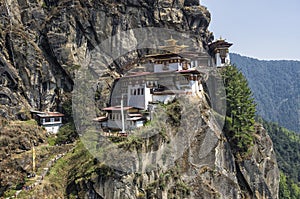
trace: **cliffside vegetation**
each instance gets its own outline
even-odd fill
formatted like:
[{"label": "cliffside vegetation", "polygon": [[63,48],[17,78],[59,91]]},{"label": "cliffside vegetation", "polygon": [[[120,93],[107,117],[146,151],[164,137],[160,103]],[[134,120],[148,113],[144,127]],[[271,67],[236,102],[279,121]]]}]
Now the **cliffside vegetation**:
[{"label": "cliffside vegetation", "polygon": [[298,184],[294,182],[291,178],[287,177],[282,171],[280,174],[280,182],[279,187],[280,185],[279,194],[279,198],[282,199],[299,199],[300,197],[300,191],[299,182]]},{"label": "cliffside vegetation", "polygon": [[[242,154],[242,158],[248,153],[253,143],[253,136],[251,132],[253,132],[253,128],[255,112],[255,106],[251,91],[248,87],[246,79],[243,77],[242,72],[232,65],[222,70],[226,89],[227,108],[225,130],[231,144],[235,146],[234,149],[236,148],[235,154],[238,155]],[[259,117],[258,122],[263,124],[264,128],[266,129],[272,139],[280,170],[280,179],[279,198],[289,198],[293,199],[300,198],[300,170],[299,172],[300,164],[300,136],[293,132],[275,123],[265,121]],[[293,114],[281,114],[287,116],[292,120]],[[274,99],[270,99],[270,103],[274,103]],[[256,96],[262,94],[259,91]],[[263,89],[270,90],[264,87]]]},{"label": "cliffside vegetation", "polygon": [[[53,166],[45,177],[42,183],[37,186],[33,189],[29,191],[24,191],[19,194],[19,198],[30,198],[34,197],[39,198],[67,198],[68,196],[66,195],[70,188],[67,186],[70,181],[74,180],[80,181],[80,178],[84,176],[87,177],[93,172],[95,168],[93,167],[94,163],[93,158],[80,141],[78,141],[73,149],[62,158],[58,160]],[[77,198],[73,195],[79,193],[68,193],[69,198]]]},{"label": "cliffside vegetation", "polygon": [[55,144],[61,144],[73,142],[78,138],[78,134],[77,134],[73,118],[72,111],[72,100],[70,96],[67,101],[65,101],[62,105],[62,111],[65,115],[65,119],[64,123],[66,123],[60,128],[55,140]]},{"label": "cliffside vegetation", "polygon": [[[238,67],[248,80],[249,86],[253,92],[255,100],[257,104],[257,115],[263,116],[258,118],[258,122],[263,124],[272,139],[280,171],[280,181],[279,198],[300,198],[300,144],[299,129],[299,115],[298,110],[299,104],[297,101],[299,93],[299,75],[300,61],[267,61],[259,60],[235,54],[231,54],[231,61]],[[271,122],[265,120],[278,122],[279,124]],[[294,132],[287,129],[289,129],[296,131]]]},{"label": "cliffside vegetation", "polygon": [[[31,186],[45,173],[45,168],[49,166],[49,161],[57,155],[67,151],[73,145],[55,146],[49,146],[47,142],[50,142],[56,139],[52,136],[48,135],[42,127],[38,126],[35,120],[19,121],[8,121],[0,117],[0,197],[10,197],[14,196],[16,192],[22,190],[23,187],[27,186]],[[32,147],[35,146],[35,152],[36,156],[35,161],[36,170],[33,172],[32,155]],[[21,196],[28,193],[23,193],[17,198],[25,198]],[[35,172],[36,177],[31,176]]]},{"label": "cliffside vegetation", "polygon": [[226,118],[224,130],[227,137],[231,145],[234,152],[237,157],[244,158],[248,155],[253,144],[253,137],[255,118],[255,105],[251,90],[248,86],[247,81],[240,71],[234,66],[227,66],[220,71],[224,79],[224,83],[226,92]]},{"label": "cliffside vegetation", "polygon": [[257,114],[261,116],[268,121],[278,122],[279,125],[289,129],[297,133],[300,133],[299,112],[299,102],[300,84],[299,79],[300,61],[289,61],[285,60],[273,61],[269,61],[259,60],[235,54],[230,54],[232,63],[236,64],[237,66],[245,76],[249,82],[249,86],[253,92],[255,100],[257,104]]},{"label": "cliffside vegetation", "polygon": [[24,121],[9,121],[5,120],[0,117],[0,198],[7,189],[18,188],[22,187],[25,182],[27,174],[32,171],[31,154],[31,149],[34,144],[36,146],[41,145],[45,142],[46,138],[41,127],[38,127],[34,120]]},{"label": "cliffside vegetation", "polygon": [[279,194],[280,198],[289,198],[293,199],[300,198],[300,140],[300,136],[297,134],[282,127],[275,123],[265,121],[259,117],[258,121],[263,124],[266,129],[271,137],[274,145],[274,149],[276,153],[278,164],[281,171],[280,178],[280,189]]}]

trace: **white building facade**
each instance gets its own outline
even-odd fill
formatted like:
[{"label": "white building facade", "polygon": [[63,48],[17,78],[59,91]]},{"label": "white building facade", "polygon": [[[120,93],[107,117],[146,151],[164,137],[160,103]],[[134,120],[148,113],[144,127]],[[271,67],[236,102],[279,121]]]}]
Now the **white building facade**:
[{"label": "white building facade", "polygon": [[178,95],[204,96],[198,93],[203,91],[202,81],[203,75],[197,68],[217,66],[218,67],[227,66],[230,62],[229,53],[228,49],[232,44],[228,43],[223,40],[219,40],[210,44],[209,47],[209,53],[198,54],[194,52],[188,52],[182,53],[179,51],[187,46],[176,46],[177,41],[171,38],[172,39],[167,40],[168,46],[163,46],[162,49],[168,51],[168,53],[160,54],[154,54],[146,56],[142,62],[143,67],[137,67],[138,71],[131,71],[126,75],[116,80],[114,86],[110,99],[110,107],[102,109],[108,112],[107,123],[107,127],[113,129],[121,129],[122,124],[120,106],[122,98],[123,102],[123,107],[126,112],[124,116],[125,126],[126,129],[132,129],[137,128],[143,125],[146,117],[138,111],[133,114],[131,109],[137,109],[141,111],[151,112],[155,103],[162,103],[166,104],[173,101]]},{"label": "white building facade", "polygon": [[47,112],[31,111],[33,118],[37,120],[38,124],[44,127],[48,133],[55,134],[57,134],[59,130],[59,129],[63,124],[63,120],[64,114],[57,112]]},{"label": "white building facade", "polygon": [[211,43],[209,46],[210,52],[213,58],[215,66],[218,67],[223,67],[229,65],[230,63],[229,47],[233,45],[232,44],[225,41],[226,40],[220,39],[216,41]]}]

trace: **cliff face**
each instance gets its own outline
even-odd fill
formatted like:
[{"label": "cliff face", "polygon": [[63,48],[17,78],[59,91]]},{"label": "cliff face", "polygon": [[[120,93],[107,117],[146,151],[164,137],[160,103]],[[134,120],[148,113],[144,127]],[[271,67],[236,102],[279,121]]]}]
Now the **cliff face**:
[{"label": "cliff face", "polygon": [[[166,121],[152,123],[144,130],[153,132],[163,124],[164,132],[146,139],[132,141],[128,144],[121,144],[126,150],[116,155],[112,150],[105,152],[111,158],[117,157],[118,163],[111,168],[102,166],[97,168],[94,173],[87,178],[83,175],[68,177],[75,179],[66,186],[67,194],[74,194],[84,198],[182,198],[278,198],[279,178],[279,172],[271,140],[261,126],[256,126],[255,143],[249,156],[244,160],[238,160],[233,156],[232,149],[218,125],[205,99],[198,101],[184,98],[184,102],[176,108],[181,110],[181,119],[184,111],[189,114],[189,119],[180,121],[180,127],[169,121],[179,113],[168,108],[162,112],[167,112]],[[127,157],[127,150],[136,155]],[[174,159],[174,154],[183,151]],[[198,118],[194,123],[190,118]],[[109,163],[111,159],[107,158],[105,164]],[[125,164],[125,159],[129,160],[130,164]],[[200,112],[201,116],[197,117]]]},{"label": "cliff face", "polygon": [[[73,88],[75,71],[80,67],[82,62],[99,43],[116,34],[126,30],[143,27],[162,27],[193,34],[198,45],[206,49],[208,44],[213,38],[212,34],[207,30],[210,20],[210,14],[206,8],[200,5],[198,1],[178,0],[128,0],[124,1],[112,0],[5,0],[0,3],[1,18],[0,23],[0,76],[0,110],[1,116],[11,119],[24,119],[28,117],[23,110],[32,108],[44,110],[48,108],[60,108],[60,104],[65,98],[65,93],[71,92]],[[98,198],[162,198],[176,197],[181,198],[240,198],[244,197],[263,198],[277,198],[279,175],[271,141],[262,129],[257,130],[256,144],[249,160],[241,162],[237,162],[232,155],[230,147],[211,114],[207,106],[204,100],[199,106],[203,119],[198,129],[192,126],[186,126],[186,129],[191,130],[191,141],[190,148],[183,151],[183,155],[170,167],[159,167],[143,173],[121,173],[99,169],[88,179],[70,181],[66,190],[70,194],[74,192],[83,197]],[[111,85],[114,79],[122,73],[122,61],[115,61],[113,65],[104,69],[106,74],[113,77],[101,92],[106,101],[109,94],[107,90]],[[159,137],[151,142],[157,143],[149,147],[149,141],[141,144],[143,149],[149,152],[165,145],[166,139]],[[140,52],[132,52],[131,58],[138,57]],[[167,136],[172,137],[172,133]]]},{"label": "cliff face", "polygon": [[[33,108],[44,110],[48,108],[56,108],[64,98],[63,92],[71,92],[73,85],[74,71],[80,67],[82,60],[102,41],[122,31],[135,28],[146,27],[162,27],[194,33],[205,48],[208,42],[212,40],[212,35],[207,29],[210,19],[210,13],[203,6],[186,7],[183,0],[155,0],[147,1],[137,0],[117,1],[108,0],[96,1],[74,0],[46,0],[42,1],[36,0],[5,0],[0,3],[1,18],[0,23],[0,43],[1,53],[0,60],[1,86],[0,90],[1,98],[1,115],[8,118],[23,117],[19,113],[21,107]],[[186,1],[190,6],[194,3]],[[122,67],[116,63],[116,68]]]}]

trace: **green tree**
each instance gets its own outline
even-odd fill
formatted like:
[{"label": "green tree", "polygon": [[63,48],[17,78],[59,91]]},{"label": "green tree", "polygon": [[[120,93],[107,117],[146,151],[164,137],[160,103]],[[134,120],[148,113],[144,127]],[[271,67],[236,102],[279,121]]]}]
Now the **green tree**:
[{"label": "green tree", "polygon": [[279,198],[282,199],[299,199],[300,197],[300,189],[299,185],[298,185],[292,180],[288,177],[282,172],[280,172],[280,176],[279,191]]},{"label": "green tree", "polygon": [[285,175],[283,174],[285,173],[280,172],[280,176],[279,191],[279,198],[290,198],[290,191],[287,183],[287,179]]},{"label": "green tree", "polygon": [[294,199],[299,199],[300,197],[300,188],[297,184],[293,182],[291,185],[291,198]]},{"label": "green tree", "polygon": [[72,109],[72,100],[71,96],[68,96],[68,99],[62,104],[63,112],[65,115],[64,120],[65,124],[60,128],[55,141],[55,144],[62,144],[70,142],[74,142],[78,137],[73,118]]},{"label": "green tree", "polygon": [[60,128],[55,141],[55,144],[64,144],[69,142],[74,142],[78,137],[74,124],[75,123],[70,122],[64,125]]},{"label": "green tree", "polygon": [[256,106],[253,98],[252,93],[248,85],[247,81],[240,71],[234,66],[227,66],[222,69],[221,72],[224,82],[226,94],[226,108],[227,106],[226,115],[226,120],[224,129],[227,137],[230,143],[233,147],[235,154],[241,157],[245,157],[249,153],[250,149],[253,144],[253,137],[255,118]]}]

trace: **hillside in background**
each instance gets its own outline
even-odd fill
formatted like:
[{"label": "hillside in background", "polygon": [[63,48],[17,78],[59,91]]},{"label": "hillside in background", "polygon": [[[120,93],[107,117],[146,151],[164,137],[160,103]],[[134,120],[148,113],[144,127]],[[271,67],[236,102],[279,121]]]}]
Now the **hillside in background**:
[{"label": "hillside in background", "polygon": [[232,53],[231,56],[231,62],[240,69],[247,79],[250,87],[254,94],[254,97],[257,103],[257,114],[269,121],[278,122],[278,124],[298,133],[300,133],[300,120],[299,122],[300,114],[300,84],[299,80],[300,72],[300,61],[265,61],[247,57]]}]

